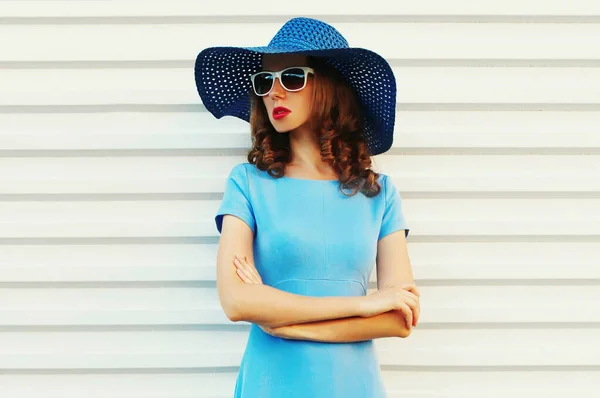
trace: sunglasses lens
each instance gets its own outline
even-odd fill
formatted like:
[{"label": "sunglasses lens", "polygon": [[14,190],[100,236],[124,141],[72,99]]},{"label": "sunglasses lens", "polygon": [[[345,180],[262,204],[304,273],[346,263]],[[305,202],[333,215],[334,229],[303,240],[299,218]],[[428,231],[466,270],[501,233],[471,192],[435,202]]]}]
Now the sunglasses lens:
[{"label": "sunglasses lens", "polygon": [[305,74],[303,69],[297,68],[292,68],[283,72],[281,80],[282,85],[288,90],[297,90],[301,89],[304,85],[305,81]]},{"label": "sunglasses lens", "polygon": [[260,73],[254,77],[254,88],[258,95],[263,95],[268,92],[271,88],[273,84],[273,76],[268,73]]}]

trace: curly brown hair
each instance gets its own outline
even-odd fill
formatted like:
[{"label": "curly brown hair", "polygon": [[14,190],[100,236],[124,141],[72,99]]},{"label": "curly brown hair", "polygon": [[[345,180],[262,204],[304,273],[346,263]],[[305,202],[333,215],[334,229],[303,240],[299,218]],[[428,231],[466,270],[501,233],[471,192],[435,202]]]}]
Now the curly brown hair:
[{"label": "curly brown hair", "polygon": [[[379,174],[371,169],[372,163],[371,156],[364,135],[363,114],[354,90],[350,87],[337,70],[318,57],[308,57],[308,65],[315,70],[313,104],[309,120],[310,127],[319,137],[321,159],[330,165],[337,172],[339,183],[338,188],[344,195],[352,196],[360,192],[369,197],[377,196],[382,189],[377,180]],[[270,123],[263,100],[252,91],[251,96],[250,122],[252,141],[252,146],[247,155],[248,162],[275,178],[282,178],[285,173],[285,167],[290,161],[290,151],[289,134],[279,134]],[[352,190],[348,195],[342,188]]]}]

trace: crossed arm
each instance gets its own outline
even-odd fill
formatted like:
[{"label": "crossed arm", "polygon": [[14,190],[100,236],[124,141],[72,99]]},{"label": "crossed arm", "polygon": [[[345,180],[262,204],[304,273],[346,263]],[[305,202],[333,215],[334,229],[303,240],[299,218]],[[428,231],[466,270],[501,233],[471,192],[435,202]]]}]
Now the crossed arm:
[{"label": "crossed arm", "polygon": [[397,310],[393,310],[388,312],[368,318],[362,317],[354,317],[315,322],[296,324],[275,328],[268,328],[262,327],[266,332],[272,335],[288,339],[343,343],[346,342],[354,342],[386,337],[409,337],[412,328],[406,326],[404,315]]},{"label": "crossed arm", "polygon": [[[385,337],[406,337],[410,335],[413,326],[417,324],[419,315],[418,310],[414,311],[408,323],[405,313],[394,310],[370,317],[358,316],[359,297],[310,297],[295,295],[264,285],[252,263],[252,231],[244,222],[233,216],[224,216],[223,228],[217,261],[218,265],[217,281],[222,305],[229,318],[235,321],[242,320],[258,324],[265,332],[282,338],[328,342],[353,342]],[[401,230],[384,237],[378,242],[377,255],[377,279],[378,289],[414,283],[406,246],[405,232]],[[235,253],[242,253],[234,263],[235,267],[231,267],[231,259]],[[278,302],[277,306],[268,303]],[[416,288],[412,291],[418,296]]]}]

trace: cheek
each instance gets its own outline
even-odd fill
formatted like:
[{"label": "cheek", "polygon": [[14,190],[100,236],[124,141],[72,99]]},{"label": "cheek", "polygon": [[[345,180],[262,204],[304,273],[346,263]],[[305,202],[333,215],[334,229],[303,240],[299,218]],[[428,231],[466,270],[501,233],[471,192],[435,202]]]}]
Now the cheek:
[{"label": "cheek", "polygon": [[269,110],[273,108],[272,104],[271,104],[269,99],[267,98],[268,96],[267,97],[263,97],[263,103],[265,111],[269,120],[272,120],[271,112]]},{"label": "cheek", "polygon": [[302,110],[302,112],[303,116],[307,116],[309,115],[311,111],[312,97],[311,93],[307,91],[306,95],[304,95],[300,98],[299,99],[299,106]]},{"label": "cheek", "polygon": [[269,100],[268,96],[265,96],[261,98],[263,104],[266,110],[270,109],[269,108]]}]

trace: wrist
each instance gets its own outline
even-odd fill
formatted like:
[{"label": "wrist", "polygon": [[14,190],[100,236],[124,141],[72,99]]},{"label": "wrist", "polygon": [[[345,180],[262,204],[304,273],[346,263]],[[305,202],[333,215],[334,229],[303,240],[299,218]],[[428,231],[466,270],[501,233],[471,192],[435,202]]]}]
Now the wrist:
[{"label": "wrist", "polygon": [[353,307],[353,308],[351,316],[357,316],[364,317],[366,312],[365,313],[366,296],[357,296],[350,298],[354,301],[352,303]]},{"label": "wrist", "polygon": [[395,337],[406,338],[411,334],[412,330],[412,325],[407,324],[406,320],[402,312],[397,310],[389,311],[394,317],[396,321],[398,326],[395,330]]},{"label": "wrist", "polygon": [[302,340],[313,341],[328,341],[329,335],[329,328],[325,325],[320,322],[316,323],[306,323],[291,325],[291,329],[287,332],[288,336],[288,339]]},{"label": "wrist", "polygon": [[299,325],[285,325],[287,326],[282,326],[274,329],[275,335],[278,337],[286,339],[297,339],[301,337],[298,328]]}]

